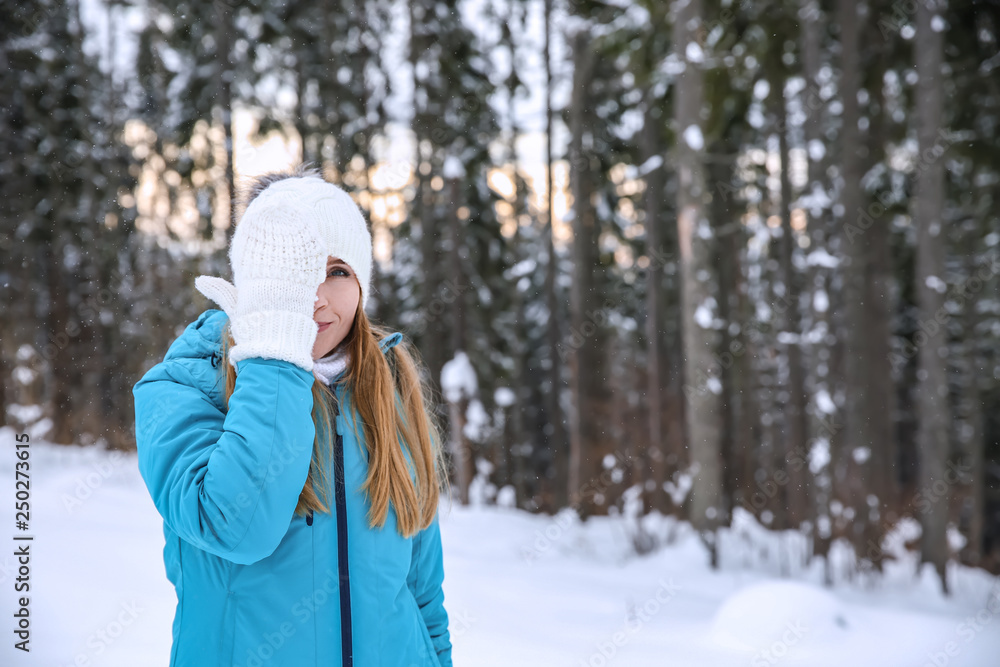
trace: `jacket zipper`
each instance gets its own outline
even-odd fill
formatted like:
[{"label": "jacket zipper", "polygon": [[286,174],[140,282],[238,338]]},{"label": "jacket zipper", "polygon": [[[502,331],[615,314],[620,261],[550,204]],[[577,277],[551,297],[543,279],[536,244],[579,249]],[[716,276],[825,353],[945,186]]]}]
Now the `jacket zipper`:
[{"label": "jacket zipper", "polygon": [[[342,622],[341,626],[342,646],[342,667],[353,667],[352,621],[350,599],[350,584],[347,537],[346,494],[344,475],[343,440],[339,431],[336,435],[335,460],[335,491],[338,540],[338,560],[340,603]],[[315,516],[311,508],[306,518],[307,525],[312,527]],[[334,404],[334,427],[336,431],[336,418],[339,413],[339,398]]]},{"label": "jacket zipper", "polygon": [[[335,453],[335,493],[337,513],[338,557],[340,604],[342,622],[341,626],[342,644],[342,667],[353,667],[352,622],[350,596],[350,581],[348,557],[346,502],[346,494],[344,472],[343,442],[341,434],[337,431]],[[334,426],[336,432],[336,418],[339,413],[339,396],[334,405]]]}]

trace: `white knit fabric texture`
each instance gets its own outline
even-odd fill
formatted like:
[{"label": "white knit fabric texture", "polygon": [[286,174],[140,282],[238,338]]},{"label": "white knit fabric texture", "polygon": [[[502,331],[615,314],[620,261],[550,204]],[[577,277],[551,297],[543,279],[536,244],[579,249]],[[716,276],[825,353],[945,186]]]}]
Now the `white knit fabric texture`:
[{"label": "white knit fabric texture", "polygon": [[312,349],[319,329],[313,318],[318,286],[326,279],[327,258],[334,257],[346,262],[356,274],[361,290],[362,309],[367,302],[372,264],[371,236],[359,208],[345,191],[319,177],[309,176],[284,179],[271,184],[249,204],[234,232],[229,252],[234,284],[216,277],[199,276],[194,284],[205,296],[217,302],[229,316],[234,345],[228,356],[233,367],[241,360],[254,357],[286,360],[308,371],[313,370]]},{"label": "white knit fabric texture", "polygon": [[309,372],[313,368],[312,349],[319,329],[313,318],[316,290],[326,277],[326,257],[316,219],[298,205],[293,193],[272,192],[269,187],[250,204],[234,232],[229,252],[233,275],[233,284],[216,277],[199,276],[195,283],[200,292],[218,303],[229,316],[234,345],[228,356],[233,367],[244,358],[285,359]]},{"label": "white knit fabric texture", "polygon": [[338,258],[350,266],[356,275],[361,289],[362,310],[366,308],[369,294],[373,257],[372,238],[360,209],[348,193],[339,187],[315,176],[283,179],[269,186],[257,199],[270,192],[286,194],[294,197],[296,208],[316,221],[325,251],[327,256]]},{"label": "white knit fabric texture", "polygon": [[325,385],[329,385],[334,378],[347,369],[350,359],[350,355],[346,348],[341,349],[315,361],[313,371],[314,375]]}]

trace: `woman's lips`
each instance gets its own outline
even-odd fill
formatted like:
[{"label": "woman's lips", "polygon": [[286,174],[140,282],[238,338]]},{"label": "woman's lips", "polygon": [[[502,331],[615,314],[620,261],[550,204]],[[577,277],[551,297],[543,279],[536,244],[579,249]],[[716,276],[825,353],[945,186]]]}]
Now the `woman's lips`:
[{"label": "woman's lips", "polygon": [[318,323],[318,332],[322,332],[329,327],[331,323],[330,322],[326,322],[324,323]]}]

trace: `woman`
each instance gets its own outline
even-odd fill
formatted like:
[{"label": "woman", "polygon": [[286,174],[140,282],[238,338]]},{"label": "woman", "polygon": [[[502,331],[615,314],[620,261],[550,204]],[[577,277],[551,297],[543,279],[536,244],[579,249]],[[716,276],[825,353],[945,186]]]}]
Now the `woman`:
[{"label": "woman", "polygon": [[442,550],[437,515],[439,484],[447,484],[437,430],[425,408],[427,393],[418,376],[419,360],[397,334],[372,325],[365,316],[372,261],[371,237],[361,213],[349,195],[309,169],[259,178],[233,236],[229,254],[234,283],[202,275],[195,286],[223,309],[203,312],[170,347],[165,357],[134,386],[139,470],[164,521],[166,573],[178,593],[170,667],[241,665],[443,667],[452,665],[447,613],[444,607]]}]

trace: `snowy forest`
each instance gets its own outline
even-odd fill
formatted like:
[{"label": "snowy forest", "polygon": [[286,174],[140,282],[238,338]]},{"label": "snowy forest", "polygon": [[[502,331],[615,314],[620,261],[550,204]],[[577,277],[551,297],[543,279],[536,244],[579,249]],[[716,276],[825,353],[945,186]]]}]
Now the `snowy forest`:
[{"label": "snowy forest", "polygon": [[313,3],[270,0],[39,0],[0,8],[0,162],[3,317],[0,321],[0,424],[51,442],[135,451],[131,388],[189,322],[212,304],[193,289],[195,275],[228,275],[226,251],[240,188],[250,176],[308,161],[356,197],[372,227],[376,258],[369,316],[413,340],[435,389],[437,417],[445,427],[455,498],[551,515],[569,507],[580,517],[628,517],[634,552],[653,553],[670,539],[645,516],[660,515],[691,523],[715,565],[727,547],[716,537],[742,512],[794,545],[786,570],[824,562],[826,583],[879,573],[893,556],[885,546],[906,526],[905,547],[934,569],[945,594],[954,563],[1000,574],[1000,8],[987,0],[325,0]]}]

